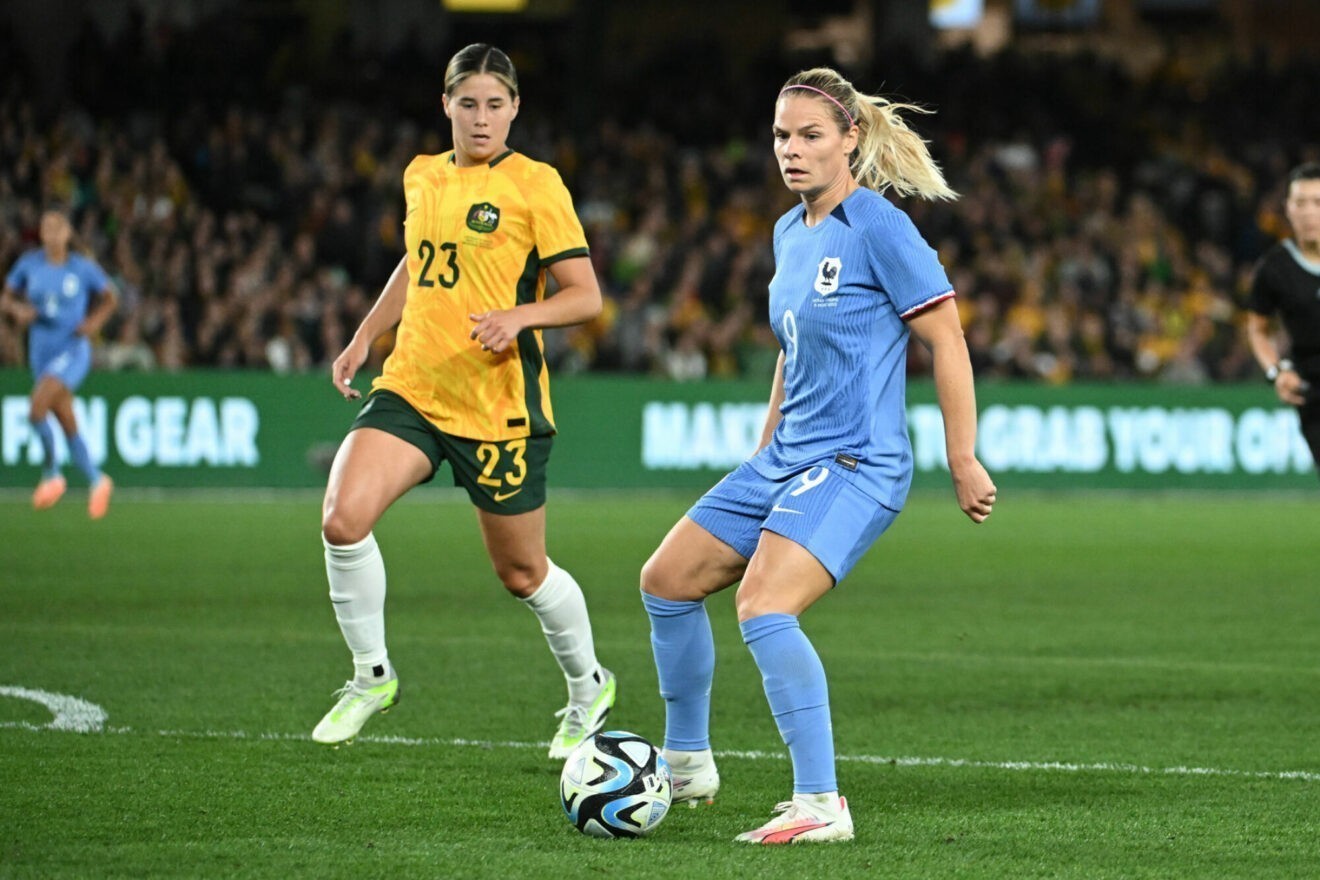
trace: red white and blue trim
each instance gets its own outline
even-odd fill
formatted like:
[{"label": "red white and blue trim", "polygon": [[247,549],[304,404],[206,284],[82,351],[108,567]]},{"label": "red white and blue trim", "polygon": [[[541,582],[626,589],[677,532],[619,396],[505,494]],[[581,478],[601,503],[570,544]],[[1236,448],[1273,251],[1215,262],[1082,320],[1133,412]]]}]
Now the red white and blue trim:
[{"label": "red white and blue trim", "polygon": [[955,296],[955,291],[950,289],[913,306],[900,314],[900,318],[906,321],[915,316],[930,309],[942,302]]}]

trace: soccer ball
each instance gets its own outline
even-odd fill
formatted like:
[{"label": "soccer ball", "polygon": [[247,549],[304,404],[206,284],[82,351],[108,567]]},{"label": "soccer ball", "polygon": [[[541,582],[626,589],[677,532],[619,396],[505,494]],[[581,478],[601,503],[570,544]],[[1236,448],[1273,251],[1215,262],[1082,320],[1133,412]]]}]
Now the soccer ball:
[{"label": "soccer ball", "polygon": [[560,788],[561,803],[571,823],[586,835],[604,838],[631,838],[646,835],[662,821],[670,806],[672,781],[670,767],[653,745],[641,736],[623,731],[600,732],[579,745],[567,760],[561,775]]}]

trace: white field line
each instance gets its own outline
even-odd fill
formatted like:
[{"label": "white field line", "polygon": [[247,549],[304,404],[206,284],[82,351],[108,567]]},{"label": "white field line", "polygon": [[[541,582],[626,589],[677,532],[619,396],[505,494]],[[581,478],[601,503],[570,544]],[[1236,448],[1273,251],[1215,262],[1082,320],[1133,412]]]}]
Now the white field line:
[{"label": "white field line", "polygon": [[[1278,780],[1320,782],[1320,772],[1295,770],[1287,771],[1251,771],[1223,768],[1179,766],[1153,767],[1127,763],[1089,763],[1046,761],[995,761],[937,757],[859,755],[837,755],[838,762],[900,767],[940,767],[997,770],[1017,772],[1076,773],[1090,772],[1173,777],[1215,777],[1254,780]],[[311,742],[310,735],[289,733],[205,730],[136,730],[131,727],[102,727],[103,734],[148,736],[170,738],[268,741]],[[424,738],[367,735],[356,738],[355,743],[421,747],[535,750],[542,751],[548,746],[547,742],[478,740],[459,738]],[[787,755],[779,752],[735,750],[716,750],[716,756],[726,759],[783,761]],[[53,727],[23,722],[3,722],[0,728],[46,731]]]},{"label": "white field line", "polygon": [[39,726],[23,723],[16,725],[33,729],[45,729],[85,733],[102,731],[109,714],[98,705],[74,696],[15,686],[0,686],[0,696],[21,699],[39,703],[47,708],[54,717],[48,724]]},{"label": "white field line", "polygon": [[[1125,763],[1092,763],[1020,761],[992,761],[937,757],[837,755],[839,762],[910,767],[940,767],[1069,773],[1102,772],[1162,776],[1204,776],[1268,780],[1297,780],[1320,783],[1320,771],[1248,771],[1232,769],[1182,766],[1157,768]],[[74,696],[15,686],[0,686],[0,696],[32,701],[46,707],[54,719],[43,726],[29,722],[0,722],[0,729],[148,736],[179,738],[311,742],[309,735],[284,733],[251,733],[243,731],[200,731],[170,730],[140,731],[127,727],[107,727],[108,713],[98,705]],[[362,742],[413,747],[457,747],[544,750],[547,742],[495,741],[367,735],[357,739]],[[748,760],[784,760],[783,752],[722,750],[715,753],[720,757]]]}]

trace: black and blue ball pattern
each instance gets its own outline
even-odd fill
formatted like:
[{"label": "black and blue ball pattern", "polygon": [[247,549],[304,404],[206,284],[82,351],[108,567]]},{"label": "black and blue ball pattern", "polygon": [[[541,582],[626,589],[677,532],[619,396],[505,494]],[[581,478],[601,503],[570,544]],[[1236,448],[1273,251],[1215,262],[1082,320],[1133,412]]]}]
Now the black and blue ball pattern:
[{"label": "black and blue ball pattern", "polygon": [[587,835],[604,838],[631,838],[643,836],[660,824],[670,807],[672,782],[670,769],[656,748],[645,738],[626,731],[607,731],[596,734],[582,743],[568,758],[561,775],[560,790],[562,808],[575,827]]}]

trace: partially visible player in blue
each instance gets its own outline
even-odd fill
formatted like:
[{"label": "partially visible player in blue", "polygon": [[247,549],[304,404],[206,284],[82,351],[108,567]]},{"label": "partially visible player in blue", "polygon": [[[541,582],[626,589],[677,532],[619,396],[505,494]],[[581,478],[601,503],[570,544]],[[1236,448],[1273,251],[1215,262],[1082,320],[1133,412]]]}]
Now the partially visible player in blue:
[{"label": "partially visible player in blue", "polygon": [[73,407],[73,395],[90,372],[92,356],[91,341],[114,311],[118,299],[112,283],[97,262],[70,249],[74,230],[64,211],[52,207],[43,212],[40,222],[41,247],[27,252],[18,259],[6,277],[0,300],[0,311],[28,329],[28,360],[36,382],[30,397],[29,421],[40,440],[44,454],[43,474],[32,497],[35,509],[51,508],[66,492],[66,481],[60,472],[53,431],[48,416],[53,414],[63,430],[73,463],[86,476],[90,489],[88,515],[97,520],[107,513],[114,482],[97,468],[79,431]]},{"label": "partially visible player in blue", "polygon": [[955,199],[920,137],[906,126],[899,112],[916,108],[860,93],[834,70],[818,68],[792,76],[778,95],[773,126],[774,150],[784,182],[803,202],[779,219],[773,234],[776,274],[770,284],[771,323],[781,348],[759,451],[702,497],[672,529],[642,570],[641,583],[666,716],[664,755],[672,766],[675,802],[711,802],[720,784],[708,737],[714,646],[703,599],[740,581],[735,600],[741,632],[763,677],[764,692],[793,762],[794,794],[768,823],[736,838],[754,845],[851,840],[854,826],[846,800],[839,796],[826,676],[821,662],[798,617],[835,586],[896,518],[904,503],[914,469],[905,418],[905,364],[910,333],[933,352],[935,382],[945,428],[947,455],[958,505],[977,524],[989,517],[997,493],[993,482],[975,456],[976,413],[971,366],[947,274],[908,217],[879,193],[886,189],[930,199]]}]

